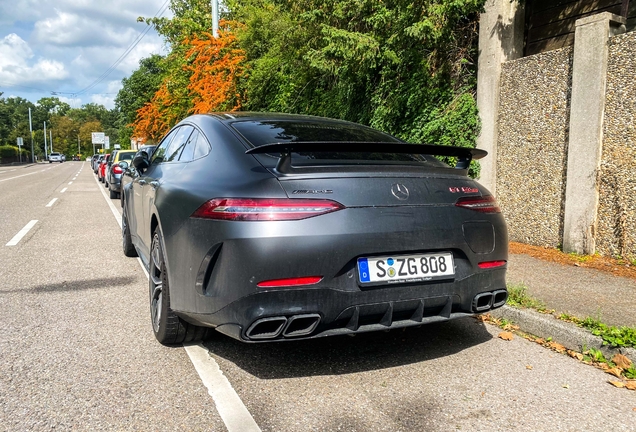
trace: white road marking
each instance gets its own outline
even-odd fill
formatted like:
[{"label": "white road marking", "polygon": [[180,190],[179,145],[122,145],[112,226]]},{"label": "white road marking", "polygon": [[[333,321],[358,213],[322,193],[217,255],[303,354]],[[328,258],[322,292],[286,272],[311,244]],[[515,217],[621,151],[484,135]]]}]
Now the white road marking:
[{"label": "white road marking", "polygon": [[72,181],[67,184],[70,185],[73,183],[73,182]]},{"label": "white road marking", "polygon": [[[186,351],[202,381],[215,403],[217,410],[229,432],[260,432],[260,429],[236,392],[219,367],[215,360],[209,355],[209,351],[200,345],[183,345]],[[94,177],[99,189],[116,219],[120,229],[122,225],[121,216],[111,200],[106,194],[96,177]],[[139,256],[138,261],[148,279],[149,275]]]},{"label": "white road marking", "polygon": [[33,228],[38,221],[39,220],[31,220],[28,224],[13,237],[6,245],[7,246],[13,246],[17,245],[22,238]]},{"label": "white road marking", "polygon": [[44,207],[52,207],[52,205],[56,202],[58,198],[54,198]]},{"label": "white road marking", "polygon": [[202,380],[209,393],[212,397],[219,413],[229,432],[241,431],[242,432],[260,432],[261,430],[235,391],[226,377],[220,369],[217,362],[209,355],[209,351],[200,345],[184,345],[185,350]]},{"label": "white road marking", "polygon": [[68,188],[63,188],[60,192],[60,193],[64,193],[67,189]]},{"label": "white road marking", "polygon": [[75,177],[71,180],[75,181],[77,177]]},{"label": "white road marking", "polygon": [[[39,173],[36,171],[37,172],[33,172],[17,176],[5,179],[0,180],[0,182],[2,182],[27,176]],[[45,170],[42,170],[38,172],[42,172]]]}]

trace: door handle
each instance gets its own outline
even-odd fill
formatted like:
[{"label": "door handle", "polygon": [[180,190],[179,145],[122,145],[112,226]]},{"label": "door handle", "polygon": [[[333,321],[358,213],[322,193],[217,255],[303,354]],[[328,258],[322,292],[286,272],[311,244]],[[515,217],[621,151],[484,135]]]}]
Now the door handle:
[{"label": "door handle", "polygon": [[158,181],[151,181],[150,184],[154,190],[155,189],[158,188],[160,184],[159,183]]},{"label": "door handle", "polygon": [[139,180],[138,183],[140,185],[145,185],[148,183],[144,180]]}]

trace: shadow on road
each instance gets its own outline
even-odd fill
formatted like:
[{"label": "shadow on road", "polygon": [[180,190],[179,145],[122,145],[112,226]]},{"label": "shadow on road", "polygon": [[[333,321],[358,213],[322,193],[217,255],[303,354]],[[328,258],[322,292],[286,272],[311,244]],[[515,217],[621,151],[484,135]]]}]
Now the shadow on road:
[{"label": "shadow on road", "polygon": [[452,355],[466,349],[486,342],[492,339],[492,335],[487,331],[484,324],[471,317],[445,322],[386,333],[374,333],[360,334],[354,337],[339,336],[303,341],[272,343],[247,344],[216,334],[203,344],[212,354],[228,360],[247,372],[261,379],[274,379],[310,376],[346,374],[395,367]]},{"label": "shadow on road", "polygon": [[33,287],[27,287],[18,289],[6,290],[0,290],[0,295],[12,293],[24,293],[37,294],[44,293],[67,292],[91,290],[112,288],[113,287],[130,285],[138,282],[135,278],[125,277],[114,277],[112,278],[99,278],[86,280],[72,281],[66,281],[59,283],[38,285]]}]

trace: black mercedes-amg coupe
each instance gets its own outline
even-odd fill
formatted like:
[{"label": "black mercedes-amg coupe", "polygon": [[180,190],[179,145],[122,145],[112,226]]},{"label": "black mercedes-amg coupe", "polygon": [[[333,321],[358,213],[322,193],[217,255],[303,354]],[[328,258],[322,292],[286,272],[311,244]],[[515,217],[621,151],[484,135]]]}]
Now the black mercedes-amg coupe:
[{"label": "black mercedes-amg coupe", "polygon": [[[507,229],[497,203],[487,190],[466,175],[471,160],[486,156],[483,150],[419,144],[408,144],[382,132],[353,123],[317,117],[264,113],[224,113],[190,116],[172,128],[151,156],[139,151],[133,161],[137,174],[123,190],[122,236],[124,254],[141,258],[149,273],[151,322],[157,339],[166,345],[201,339],[211,328],[244,342],[293,340],[401,328],[462,317],[500,307],[506,302]],[[434,155],[455,157],[455,168],[439,161]]]}]

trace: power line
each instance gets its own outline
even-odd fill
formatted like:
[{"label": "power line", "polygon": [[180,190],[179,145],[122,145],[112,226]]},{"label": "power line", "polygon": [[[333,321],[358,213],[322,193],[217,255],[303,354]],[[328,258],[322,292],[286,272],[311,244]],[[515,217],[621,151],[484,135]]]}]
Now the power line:
[{"label": "power line", "polygon": [[[131,44],[117,60],[101,75],[95,81],[85,88],[79,91],[72,94],[74,96],[78,96],[93,88],[105,80],[126,57],[139,43],[143,38],[149,32],[152,27],[148,26]],[[170,0],[166,0],[164,3],[154,16],[154,18],[160,17],[164,13],[167,8],[169,4]]]}]

